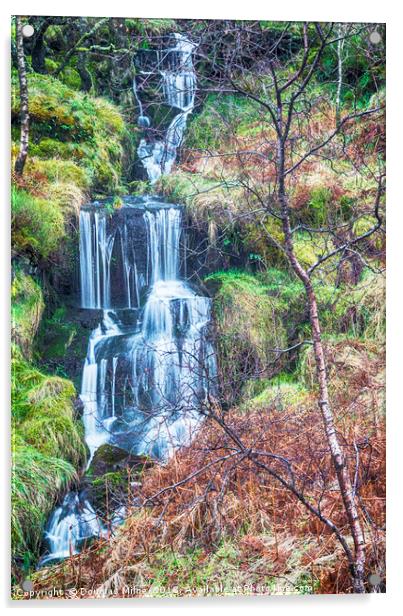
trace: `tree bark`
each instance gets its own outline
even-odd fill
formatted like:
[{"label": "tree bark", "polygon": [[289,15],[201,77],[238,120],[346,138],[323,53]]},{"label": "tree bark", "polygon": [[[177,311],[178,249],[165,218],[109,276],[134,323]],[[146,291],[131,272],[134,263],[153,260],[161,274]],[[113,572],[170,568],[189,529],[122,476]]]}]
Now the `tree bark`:
[{"label": "tree bark", "polygon": [[21,121],[20,140],[20,149],[15,164],[15,171],[18,175],[22,175],[24,168],[28,152],[29,138],[29,124],[30,120],[29,116],[28,97],[28,87],[25,60],[23,35],[21,18],[17,16],[16,21],[17,60],[20,91],[20,117]]},{"label": "tree bark", "polygon": [[[79,73],[81,80],[81,88],[86,92],[90,92],[93,86],[92,77],[90,72],[87,68],[86,64],[87,60],[86,54],[80,51],[77,56],[77,69]],[[85,36],[88,26],[86,18],[80,18],[78,25],[78,29],[80,37]]]},{"label": "tree bark", "polygon": [[279,198],[282,216],[282,223],[285,240],[285,248],[288,259],[294,271],[304,285],[308,303],[314,354],[319,390],[319,398],[318,403],[322,417],[327,441],[335,470],[351,533],[354,543],[355,555],[352,575],[354,593],[365,593],[364,577],[365,557],[365,541],[345,456],[339,442],[335,427],[334,417],[329,398],[327,373],[324,349],[321,337],[321,331],[316,296],[309,276],[296,257],[294,250],[290,223],[288,203],[284,180],[284,143],[280,138],[278,147],[279,155]]},{"label": "tree bark", "polygon": [[34,34],[32,43],[31,54],[32,69],[36,72],[43,74],[47,73],[46,72],[45,60],[46,58],[46,48],[44,38],[45,33],[50,25],[49,18],[40,18],[37,23]]}]

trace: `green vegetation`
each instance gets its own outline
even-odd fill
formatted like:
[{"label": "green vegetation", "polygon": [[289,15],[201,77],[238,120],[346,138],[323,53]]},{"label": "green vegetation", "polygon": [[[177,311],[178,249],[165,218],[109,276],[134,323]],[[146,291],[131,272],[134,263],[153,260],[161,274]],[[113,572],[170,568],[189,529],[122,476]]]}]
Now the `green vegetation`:
[{"label": "green vegetation", "polygon": [[[382,173],[384,136],[383,115],[367,115],[343,125],[343,131],[330,141],[339,116],[376,106],[385,101],[383,43],[377,48],[368,42],[368,25],[354,24],[345,41],[340,98],[337,102],[337,44],[328,43],[307,87],[292,99],[321,46],[316,25],[308,24],[309,58],[298,74],[304,51],[302,24],[266,22],[192,22],[158,19],[70,18],[64,23],[48,17],[41,56],[26,42],[30,122],[28,156],[22,175],[14,174],[12,192],[12,428],[13,432],[12,507],[13,572],[18,583],[36,566],[47,517],[64,492],[80,481],[100,516],[109,517],[113,505],[127,505],[127,496],[141,495],[147,507],[133,507],[114,539],[80,555],[79,571],[70,561],[52,571],[64,588],[82,583],[109,590],[148,582],[171,589],[167,592],[151,591],[155,595],[177,594],[174,590],[222,583],[220,594],[258,581],[274,592],[290,581],[295,593],[350,591],[350,576],[336,541],[293,495],[255,464],[258,455],[287,478],[287,459],[294,466],[295,486],[342,529],[348,543],[353,539],[343,521],[343,499],[338,491],[317,402],[317,372],[305,288],[293,272],[284,246],[283,205],[288,203],[295,256],[307,270],[324,255],[373,228],[378,173]],[[210,329],[219,364],[219,408],[229,429],[241,439],[249,453],[215,463],[214,456],[233,450],[233,440],[209,418],[201,424],[194,441],[161,466],[107,444],[100,447],[83,473],[87,455],[75,389],[93,317],[77,312],[74,283],[77,270],[78,210],[85,201],[108,196],[106,208],[111,217],[122,206],[125,189],[136,195],[154,194],[184,206],[184,219],[189,231],[186,249],[193,282],[200,275],[212,299],[214,318]],[[356,444],[360,447],[357,492],[379,530],[383,524],[382,503],[385,315],[384,238],[383,231],[323,262],[312,275],[329,375],[329,388],[338,437],[349,456]],[[137,84],[152,130],[139,130],[131,82],[142,61],[140,50],[154,51],[175,32],[182,32],[197,44],[198,106],[193,110],[173,172],[153,185],[140,178],[137,146],[141,136],[156,136],[172,116],[151,78]],[[268,52],[276,43],[275,74],[284,88],[283,113],[294,112],[284,143],[286,173],[280,182],[275,121],[266,104],[277,105]],[[12,75],[12,158],[17,157],[20,134],[19,81],[14,53]],[[375,543],[362,515],[368,546],[366,571],[382,569],[382,541],[380,529]],[[121,260],[114,248],[110,259],[121,269]],[[43,17],[31,17],[37,31]]]},{"label": "green vegetation", "polygon": [[263,376],[277,371],[282,362],[279,350],[286,347],[286,332],[275,298],[267,293],[267,288],[253,275],[239,271],[234,270],[226,272],[219,272],[210,275],[204,280],[213,295],[213,302],[216,325],[218,330],[218,354],[224,382],[242,385],[249,374],[259,373]]},{"label": "green vegetation", "polygon": [[[218,338],[217,348],[222,377],[229,397],[242,395],[243,408],[256,408],[274,403],[278,406],[292,404],[303,398],[306,392],[306,377],[300,381],[301,369],[298,365],[298,357],[313,357],[310,342],[311,338],[305,292],[301,281],[283,269],[269,268],[263,272],[255,274],[239,270],[213,273],[206,277],[205,282],[213,297],[214,315]],[[314,284],[324,336],[339,340],[351,339],[362,342],[385,344],[385,282],[383,276],[367,270],[358,285],[344,285],[337,287],[318,278]],[[291,348],[302,341],[308,342],[289,355],[279,353],[281,349]],[[236,383],[235,392],[229,393],[229,382]],[[286,367],[287,373],[281,372]]]},{"label": "green vegetation", "polygon": [[56,250],[65,234],[63,211],[58,202],[33,196],[28,192],[13,186],[11,198],[12,232],[13,250],[18,254],[26,254],[36,262],[48,257],[52,252]]},{"label": "green vegetation", "polygon": [[42,540],[42,534],[47,517],[60,493],[68,487],[77,477],[74,467],[68,462],[62,459],[50,457],[42,453],[22,439],[17,432],[13,438],[12,494],[11,507],[11,530],[12,552],[14,564],[23,568],[26,575],[35,564]]},{"label": "green vegetation", "polygon": [[75,394],[74,386],[67,380],[43,374],[23,357],[18,347],[14,346],[12,356],[12,381],[13,459],[12,488],[12,527],[13,557],[16,561],[27,560],[31,563],[37,557],[45,522],[61,491],[66,489],[72,481],[77,479],[77,470],[85,461],[86,455],[82,425],[76,420],[72,401]]},{"label": "green vegetation", "polygon": [[185,147],[191,149],[204,149],[213,151],[220,150],[223,140],[235,134],[244,137],[254,137],[261,129],[261,116],[260,111],[253,102],[243,96],[229,95],[224,97],[216,94],[209,94],[204,101],[200,112],[195,114],[190,121],[186,134]]},{"label": "green vegetation", "polygon": [[219,216],[219,207],[224,214],[226,210],[236,211],[240,205],[239,199],[243,192],[238,182],[222,181],[199,174],[190,173],[178,170],[176,173],[161,177],[157,185],[157,190],[173,202],[184,203],[188,208],[194,218],[200,221],[214,214]]},{"label": "green vegetation", "polygon": [[[59,80],[49,75],[42,75],[33,73],[28,76],[28,84],[30,97],[31,137],[30,155],[27,173],[44,175],[49,182],[60,182],[73,184],[84,191],[89,189],[106,194],[119,190],[121,175],[122,143],[125,127],[121,113],[111,102],[101,98],[94,98],[70,88]],[[16,76],[14,74],[12,88],[12,116],[17,123],[19,108],[19,90]]]},{"label": "green vegetation", "polygon": [[30,357],[34,337],[38,329],[44,308],[44,303],[42,291],[40,287],[31,276],[24,274],[21,270],[17,270],[14,276],[11,288],[12,312],[11,311],[12,329],[12,338],[21,348],[26,356]]},{"label": "green vegetation", "polygon": [[244,401],[240,409],[248,412],[266,408],[272,406],[279,411],[285,411],[291,406],[303,404],[308,392],[305,386],[295,379],[295,375],[287,373],[283,374],[280,373],[271,379],[260,379],[248,382],[245,387],[244,394]]},{"label": "green vegetation", "polygon": [[[76,222],[79,208],[90,192],[119,193],[122,173],[122,142],[126,128],[121,113],[115,105],[105,99],[93,97],[78,91],[80,81],[72,67],[66,67],[60,79],[32,72],[28,76],[29,106],[31,119],[29,153],[23,176],[13,184],[11,197],[13,266],[12,299],[12,337],[14,343],[12,361],[13,458],[12,489],[12,539],[14,564],[28,571],[38,557],[45,522],[56,501],[72,482],[78,480],[78,471],[85,462],[86,456],[82,423],[76,419],[73,400],[77,393],[71,380],[46,374],[34,365],[39,327],[47,327],[48,356],[42,358],[45,364],[54,362],[54,357],[63,361],[66,352],[78,335],[85,346],[86,337],[77,326],[63,322],[64,308],[57,309],[41,323],[46,304],[54,291],[49,286],[49,271],[72,272]],[[19,88],[17,74],[12,75],[12,156],[17,154],[19,134]],[[46,295],[36,280],[43,277],[48,281],[44,286]],[[48,58],[46,66],[52,73],[57,67]]]}]

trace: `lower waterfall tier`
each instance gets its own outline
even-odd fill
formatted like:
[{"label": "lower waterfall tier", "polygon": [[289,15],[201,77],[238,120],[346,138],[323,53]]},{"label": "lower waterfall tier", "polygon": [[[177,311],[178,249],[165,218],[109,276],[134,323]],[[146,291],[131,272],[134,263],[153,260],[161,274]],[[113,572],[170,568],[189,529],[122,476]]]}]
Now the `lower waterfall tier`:
[{"label": "lower waterfall tier", "polygon": [[118,311],[104,311],[103,321],[90,337],[89,350],[84,369],[81,397],[84,404],[84,419],[86,439],[92,455],[103,443],[109,443],[137,454],[145,454],[162,459],[166,458],[178,447],[190,441],[200,419],[202,408],[208,396],[214,392],[216,371],[214,351],[208,339],[208,327],[210,320],[210,299],[197,295],[183,280],[158,281],[152,287],[143,310],[139,317],[137,326],[131,329],[120,322]]}]

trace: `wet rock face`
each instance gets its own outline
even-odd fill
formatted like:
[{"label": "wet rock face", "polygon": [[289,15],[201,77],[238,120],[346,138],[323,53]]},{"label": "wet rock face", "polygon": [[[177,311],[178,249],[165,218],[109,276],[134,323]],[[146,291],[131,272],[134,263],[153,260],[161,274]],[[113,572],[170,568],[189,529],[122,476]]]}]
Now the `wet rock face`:
[{"label": "wet rock face", "polygon": [[[147,283],[147,233],[143,215],[144,211],[136,208],[123,207],[112,216],[108,227],[108,233],[115,238],[112,254],[111,269],[111,297],[113,297],[113,305],[119,307],[126,308],[128,304],[127,297],[127,292],[122,283],[125,278],[125,274],[124,270],[128,263],[130,265],[136,264],[137,281],[138,281],[137,287],[140,298]],[[134,307],[138,302],[138,298],[131,288],[131,303]]]}]

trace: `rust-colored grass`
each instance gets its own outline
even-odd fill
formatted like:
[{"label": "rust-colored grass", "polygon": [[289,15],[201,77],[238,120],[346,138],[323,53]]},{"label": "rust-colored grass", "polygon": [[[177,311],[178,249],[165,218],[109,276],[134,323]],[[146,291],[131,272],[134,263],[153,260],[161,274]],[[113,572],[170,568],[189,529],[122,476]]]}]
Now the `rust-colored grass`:
[{"label": "rust-colored grass", "polygon": [[[330,593],[351,592],[351,581],[345,556],[335,536],[288,491],[250,460],[239,454],[221,460],[235,451],[234,442],[212,419],[208,419],[190,447],[183,449],[165,466],[156,466],[146,473],[140,492],[143,508],[134,507],[123,528],[109,542],[99,541],[82,553],[55,567],[36,574],[35,588],[81,586],[90,597],[95,592],[125,596],[125,586],[154,580],[161,565],[161,553],[183,555],[196,548],[202,552],[197,566],[210,561],[223,541],[230,541],[237,553],[235,568],[239,575],[256,582],[269,579],[287,579],[294,583],[301,575],[313,580],[311,592]],[[385,423],[381,405],[383,385],[380,379],[384,365],[383,354],[370,353],[359,343],[361,363],[337,363],[336,374],[332,373],[333,404],[339,432],[359,494],[360,512],[365,530],[368,575],[375,572],[384,577],[385,467]],[[335,523],[344,535],[348,537],[348,528],[332,465],[323,436],[321,416],[313,392],[301,402],[281,412],[271,407],[241,414],[235,409],[225,415],[225,423],[243,440],[244,446],[286,457],[294,469],[296,486]],[[284,466],[278,462],[271,462],[272,468],[286,476]],[[343,343],[338,343],[339,354]],[[177,580],[176,573],[169,579]]]}]

